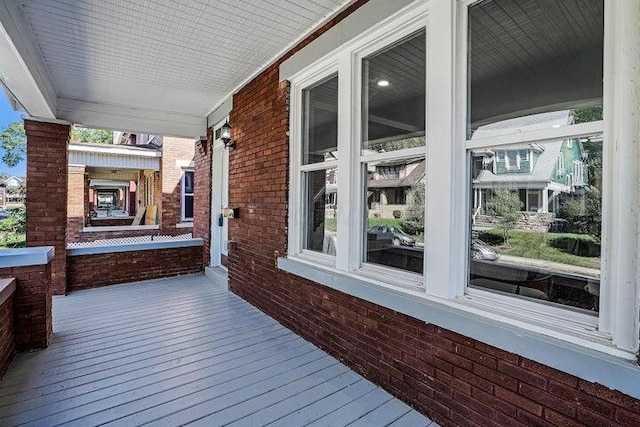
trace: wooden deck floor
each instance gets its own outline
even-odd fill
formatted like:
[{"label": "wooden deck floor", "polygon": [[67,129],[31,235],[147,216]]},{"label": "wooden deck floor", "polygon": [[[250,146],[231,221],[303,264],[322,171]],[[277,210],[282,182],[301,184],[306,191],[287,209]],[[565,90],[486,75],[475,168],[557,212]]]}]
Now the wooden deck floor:
[{"label": "wooden deck floor", "polygon": [[54,298],[54,340],[49,348],[40,352],[18,355],[0,383],[0,426],[95,426],[179,425],[288,426],[308,425],[321,426],[426,426],[435,424],[239,298],[211,284],[205,276],[185,276],[76,292],[68,296]]}]

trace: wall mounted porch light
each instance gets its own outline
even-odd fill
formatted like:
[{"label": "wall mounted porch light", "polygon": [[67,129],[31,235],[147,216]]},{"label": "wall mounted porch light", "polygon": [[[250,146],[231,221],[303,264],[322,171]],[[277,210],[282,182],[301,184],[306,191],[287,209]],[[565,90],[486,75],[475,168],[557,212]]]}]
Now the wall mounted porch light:
[{"label": "wall mounted porch light", "polygon": [[225,146],[225,148],[229,148],[231,150],[235,147],[235,143],[236,142],[231,139],[231,129],[232,129],[227,120],[220,129],[221,131],[220,138],[223,142]]}]

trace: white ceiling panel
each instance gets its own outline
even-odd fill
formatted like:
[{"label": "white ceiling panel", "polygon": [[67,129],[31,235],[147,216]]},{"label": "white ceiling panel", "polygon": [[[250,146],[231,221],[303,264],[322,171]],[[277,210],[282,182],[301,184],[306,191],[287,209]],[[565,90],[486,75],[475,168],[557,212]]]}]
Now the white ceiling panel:
[{"label": "white ceiling panel", "polygon": [[203,117],[229,93],[303,35],[350,2],[345,0],[85,0],[21,0],[21,10],[26,28],[33,33],[37,50],[42,57],[57,97],[108,105],[185,114]]}]

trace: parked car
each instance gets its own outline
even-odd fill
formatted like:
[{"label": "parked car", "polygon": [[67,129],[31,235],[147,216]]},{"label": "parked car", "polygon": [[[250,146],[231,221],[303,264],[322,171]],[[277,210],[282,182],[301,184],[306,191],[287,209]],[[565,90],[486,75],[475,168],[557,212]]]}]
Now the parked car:
[{"label": "parked car", "polygon": [[392,236],[392,242],[394,246],[398,246],[402,245],[407,246],[415,246],[416,238],[406,233],[397,227],[384,225],[378,225],[370,228],[368,232],[370,234],[378,235],[383,234],[388,234]]},{"label": "parked car", "polygon": [[499,258],[499,253],[492,247],[480,239],[474,238],[471,244],[471,255],[472,259],[477,260],[483,260],[494,261]]}]

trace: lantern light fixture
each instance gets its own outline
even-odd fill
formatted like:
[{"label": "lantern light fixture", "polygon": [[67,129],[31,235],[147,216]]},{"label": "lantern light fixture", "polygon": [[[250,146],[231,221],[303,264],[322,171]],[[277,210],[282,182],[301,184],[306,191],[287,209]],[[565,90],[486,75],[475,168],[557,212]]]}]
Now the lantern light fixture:
[{"label": "lantern light fixture", "polygon": [[235,146],[235,141],[233,141],[231,136],[232,134],[231,130],[233,130],[227,120],[225,122],[220,129],[221,133],[220,134],[220,138],[223,142],[226,148],[233,149]]}]

